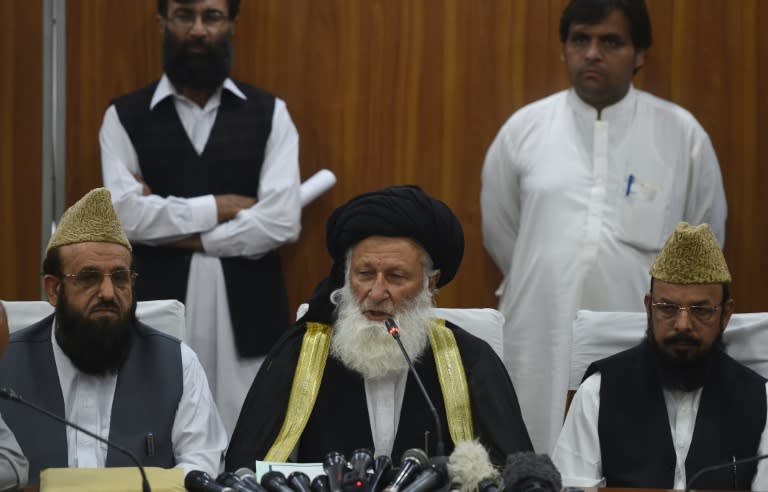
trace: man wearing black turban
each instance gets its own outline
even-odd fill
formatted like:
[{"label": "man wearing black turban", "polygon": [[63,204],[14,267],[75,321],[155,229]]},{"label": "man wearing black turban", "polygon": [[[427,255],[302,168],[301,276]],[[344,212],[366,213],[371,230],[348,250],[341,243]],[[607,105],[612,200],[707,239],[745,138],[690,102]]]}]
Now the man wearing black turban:
[{"label": "man wearing black turban", "polygon": [[228,450],[226,468],[253,467],[254,460],[320,462],[329,451],[339,451],[348,456],[356,449],[365,448],[398,461],[405,449],[426,447],[434,453],[437,444],[433,418],[397,344],[383,324],[393,318],[400,328],[400,338],[436,408],[447,436],[445,453],[450,453],[457,442],[477,438],[489,451],[492,461],[501,465],[509,453],[532,449],[511,381],[504,366],[488,344],[451,323],[430,317],[434,291],[454,278],[464,253],[463,229],[450,209],[415,186],[398,186],[360,195],[336,210],[327,222],[326,246],[335,263],[330,274],[314,291],[306,314],[272,349],[249,391]]}]

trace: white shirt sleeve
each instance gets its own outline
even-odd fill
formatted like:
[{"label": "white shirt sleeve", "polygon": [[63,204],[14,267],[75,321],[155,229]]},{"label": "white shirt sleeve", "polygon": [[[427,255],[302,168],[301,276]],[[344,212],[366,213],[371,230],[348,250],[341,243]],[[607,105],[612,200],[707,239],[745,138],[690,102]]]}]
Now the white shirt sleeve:
[{"label": "white shirt sleeve", "polygon": [[170,242],[197,233],[212,229],[217,224],[217,208],[213,194],[190,198],[171,197],[163,198],[157,195],[142,195],[142,184],[133,175],[141,175],[136,152],[125,129],[119,119],[116,108],[112,105],[107,109],[99,135],[101,154],[103,182],[112,194],[112,201],[122,225],[129,239],[154,245]]},{"label": "white shirt sleeve", "polygon": [[602,473],[601,452],[598,431],[598,418],[599,414],[601,378],[600,373],[594,373],[581,384],[572,401],[563,427],[557,441],[551,458],[562,475],[563,486],[582,487],[604,487],[604,480]]},{"label": "white shirt sleeve", "polygon": [[[768,459],[763,459],[757,463],[756,473],[752,481],[751,490],[756,491],[768,491]],[[760,441],[757,453],[759,455],[763,455],[768,454],[768,414],[766,417],[766,425],[761,435]],[[766,397],[768,400],[768,383],[766,383]]]},{"label": "white shirt sleeve", "polygon": [[183,391],[172,430],[171,438],[177,467],[183,467],[185,474],[193,470],[202,470],[214,477],[223,471],[224,455],[227,445],[227,434],[211,393],[205,373],[196,355],[188,345],[181,343],[181,353],[183,372]]},{"label": "white shirt sleeve", "polygon": [[510,269],[514,247],[517,237],[520,220],[519,182],[514,170],[513,157],[509,148],[507,137],[509,123],[506,123],[501,129],[487,152],[481,176],[481,193],[480,200],[482,220],[482,233],[485,247],[502,273],[506,276]]},{"label": "white shirt sleeve", "polygon": [[722,248],[725,241],[725,224],[727,216],[727,205],[720,168],[713,146],[706,132],[697,125],[695,132],[692,153],[691,152],[693,174],[691,188],[686,205],[685,220],[693,224],[708,223],[719,241]]},{"label": "white shirt sleeve", "polygon": [[271,131],[266,147],[264,161],[261,169],[257,203],[249,209],[240,211],[234,219],[221,224],[200,236],[206,253],[217,257],[238,256],[258,258],[286,243],[295,241],[298,237],[301,228],[300,181],[298,156],[299,142],[298,134],[283,101],[276,98]]},{"label": "white shirt sleeve", "polygon": [[15,490],[26,485],[28,478],[28,462],[22,452],[14,435],[4,422],[0,416],[0,490]]}]

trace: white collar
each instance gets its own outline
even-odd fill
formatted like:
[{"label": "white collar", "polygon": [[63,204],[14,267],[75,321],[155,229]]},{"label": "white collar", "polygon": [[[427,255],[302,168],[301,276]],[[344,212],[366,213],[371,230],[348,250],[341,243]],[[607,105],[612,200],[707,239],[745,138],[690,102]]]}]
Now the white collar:
[{"label": "white collar", "polygon": [[[154,109],[157,104],[168,97],[173,96],[180,97],[184,97],[175,87],[168,78],[166,74],[163,74],[153,94],[150,104],[150,110]],[[221,87],[217,88],[212,95],[210,99],[219,99],[221,94],[222,89],[226,89],[233,94],[241,99],[246,100],[247,98],[243,92],[239,89],[232,79],[228,77],[226,78]]]}]

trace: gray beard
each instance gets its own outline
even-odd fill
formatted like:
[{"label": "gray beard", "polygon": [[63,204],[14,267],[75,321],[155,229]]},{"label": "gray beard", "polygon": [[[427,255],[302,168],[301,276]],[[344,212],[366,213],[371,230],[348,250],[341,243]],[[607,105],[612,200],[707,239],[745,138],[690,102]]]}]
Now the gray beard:
[{"label": "gray beard", "polygon": [[[389,333],[383,322],[369,320],[362,312],[349,286],[346,285],[333,293],[332,298],[337,305],[337,315],[330,350],[331,355],[342,362],[346,367],[361,374],[365,379],[381,377],[408,369],[408,365],[397,343]],[[432,297],[425,287],[416,297],[405,304],[393,317],[398,324],[401,341],[410,358],[415,362],[423,353],[428,343],[427,326],[431,319]]]}]

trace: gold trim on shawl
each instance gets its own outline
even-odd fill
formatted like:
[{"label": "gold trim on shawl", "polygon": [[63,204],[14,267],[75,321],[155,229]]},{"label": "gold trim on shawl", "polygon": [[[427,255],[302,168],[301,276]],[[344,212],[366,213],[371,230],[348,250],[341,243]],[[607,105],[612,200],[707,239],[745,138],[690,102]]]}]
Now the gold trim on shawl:
[{"label": "gold trim on shawl", "polygon": [[450,435],[455,445],[462,441],[474,439],[474,433],[472,415],[466,374],[453,332],[445,324],[445,320],[439,319],[433,319],[429,326],[428,333],[435,360],[439,380],[443,396]]},{"label": "gold trim on shawl", "polygon": [[285,462],[291,454],[304,430],[312,411],[318,394],[328,355],[332,331],[332,327],[326,324],[310,322],[306,326],[306,331],[303,337],[301,349],[294,375],[286,416],[277,438],[264,459],[270,461]]}]

